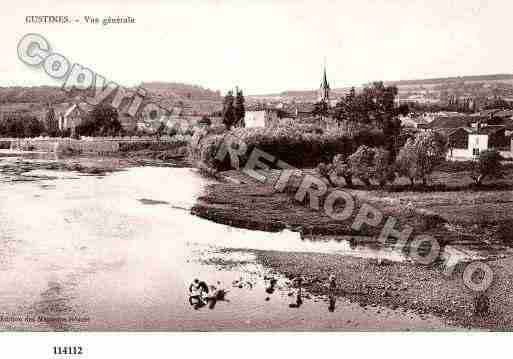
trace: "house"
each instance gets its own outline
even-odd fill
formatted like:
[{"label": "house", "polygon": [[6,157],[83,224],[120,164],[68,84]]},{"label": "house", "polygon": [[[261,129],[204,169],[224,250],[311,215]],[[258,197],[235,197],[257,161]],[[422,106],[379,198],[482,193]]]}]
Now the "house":
[{"label": "house", "polygon": [[299,103],[294,106],[294,117],[298,119],[303,119],[305,118],[312,117],[314,113],[315,109],[315,104],[311,103]]},{"label": "house", "polygon": [[429,122],[424,115],[414,114],[416,113],[410,113],[410,114],[403,116],[399,116],[399,120],[401,121],[401,125],[404,127],[411,128],[425,128],[425,126],[427,126]]},{"label": "house", "polygon": [[440,130],[445,131],[451,129],[456,129],[462,127],[471,127],[472,122],[476,121],[479,119],[464,115],[459,116],[441,116],[436,118],[424,127],[429,130]]},{"label": "house", "polygon": [[254,127],[265,127],[266,125],[266,115],[267,111],[265,109],[261,109],[263,110],[247,111],[246,110],[244,120],[245,124],[245,127],[249,128]]},{"label": "house", "polygon": [[254,127],[270,127],[274,126],[279,123],[280,117],[280,110],[275,108],[267,108],[261,107],[253,110],[246,110],[244,120],[245,127],[249,128]]},{"label": "house", "polygon": [[458,159],[465,160],[476,158],[483,151],[490,149],[495,149],[500,150],[508,147],[508,141],[505,134],[505,127],[498,125],[490,125],[482,124],[478,122],[471,127],[463,127],[456,129],[447,130],[448,141],[449,145],[448,158],[454,160]]},{"label": "house", "polygon": [[505,131],[506,136],[511,136],[513,133],[513,110],[503,110],[498,109],[494,110],[489,110],[483,111],[479,114],[485,118],[485,122],[489,125],[503,125],[506,129],[506,133]]},{"label": "house", "polygon": [[74,132],[75,134],[76,129],[82,122],[86,118],[87,114],[86,110],[85,110],[77,103],[75,103],[70,107],[60,116],[59,121],[59,129],[62,131],[70,130],[73,136]]}]

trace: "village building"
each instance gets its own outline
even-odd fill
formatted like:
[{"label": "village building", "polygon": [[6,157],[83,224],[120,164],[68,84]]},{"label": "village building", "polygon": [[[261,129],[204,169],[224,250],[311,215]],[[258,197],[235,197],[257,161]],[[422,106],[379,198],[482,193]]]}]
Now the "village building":
[{"label": "village building", "polygon": [[449,151],[448,152],[448,159],[461,160],[475,159],[484,151],[490,149],[495,149],[499,151],[510,151],[508,140],[505,134],[505,127],[500,125],[481,125],[479,123],[471,127],[461,127],[456,129],[452,129],[445,132],[448,138]]},{"label": "village building", "polygon": [[244,120],[245,126],[246,128],[259,127],[271,127],[277,125],[280,119],[280,110],[275,108],[259,107],[258,108],[246,110]]},{"label": "village building", "polygon": [[87,115],[87,111],[81,107],[78,103],[74,103],[60,116],[59,121],[59,130],[64,131],[70,130],[72,137],[76,132],[76,128],[83,122]]},{"label": "village building", "polygon": [[328,104],[329,106],[330,102],[330,86],[328,82],[327,77],[326,66],[324,66],[323,75],[318,93],[318,102],[322,102]]},{"label": "village building", "polygon": [[[490,149],[496,149],[496,150],[510,153],[510,141],[506,133],[506,127],[502,125],[488,124],[492,121],[480,114],[472,115],[448,116],[440,117],[427,124],[423,130],[428,131],[436,131],[445,134],[448,140],[448,159],[453,160],[468,160],[477,158],[481,152]],[[503,155],[510,156],[506,153]]]}]

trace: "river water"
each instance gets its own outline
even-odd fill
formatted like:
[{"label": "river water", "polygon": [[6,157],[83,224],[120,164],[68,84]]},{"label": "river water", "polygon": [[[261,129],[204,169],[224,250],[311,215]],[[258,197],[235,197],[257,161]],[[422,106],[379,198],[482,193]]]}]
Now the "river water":
[{"label": "river water", "polygon": [[[261,266],[247,249],[266,249],[288,251],[346,252],[350,255],[369,256],[379,255],[378,250],[370,248],[351,248],[344,242],[321,242],[301,240],[298,234],[293,232],[269,233],[236,229],[192,216],[188,210],[209,181],[190,168],[146,167],[131,167],[102,176],[82,174],[70,171],[35,170],[24,174],[31,180],[16,181],[1,172],[2,165],[15,165],[20,157],[0,157],[0,270],[1,274],[0,301],[0,329],[10,330],[158,331],[197,330],[415,330],[448,329],[447,323],[438,318],[406,311],[375,307],[364,308],[340,298],[334,312],[329,312],[327,302],[321,298],[310,297],[300,308],[290,308],[291,299],[284,278],[279,277],[278,290],[271,296],[265,293],[263,277],[271,271]],[[197,310],[189,304],[187,289],[192,279],[198,277],[211,284],[220,281],[229,290],[226,301],[221,301],[213,308],[204,307]],[[240,278],[251,284],[240,288],[231,284]],[[238,252],[228,253],[223,248],[240,248]]]}]

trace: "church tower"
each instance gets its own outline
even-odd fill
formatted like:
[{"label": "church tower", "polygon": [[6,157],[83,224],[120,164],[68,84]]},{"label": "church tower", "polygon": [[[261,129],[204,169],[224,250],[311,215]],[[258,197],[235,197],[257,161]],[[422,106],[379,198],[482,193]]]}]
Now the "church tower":
[{"label": "church tower", "polygon": [[321,83],[319,91],[318,102],[323,102],[329,105],[330,86],[329,85],[327,78],[326,67],[326,65],[324,65],[323,77]]}]

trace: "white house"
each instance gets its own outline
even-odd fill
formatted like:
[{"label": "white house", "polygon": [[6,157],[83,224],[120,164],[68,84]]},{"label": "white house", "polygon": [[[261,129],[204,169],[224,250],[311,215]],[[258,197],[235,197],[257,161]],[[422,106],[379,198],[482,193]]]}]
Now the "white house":
[{"label": "white house", "polygon": [[60,116],[59,121],[59,129],[62,131],[70,129],[74,134],[75,129],[81,124],[83,120],[86,116],[86,112],[77,104],[75,103],[65,111],[63,115]]},{"label": "white house", "polygon": [[477,158],[481,152],[492,148],[499,150],[504,157],[511,157],[511,149],[506,147],[510,146],[505,136],[505,130],[504,126],[487,126],[480,128],[462,128],[454,129],[447,133],[449,141],[449,146],[448,159],[457,160],[467,160]]},{"label": "white house", "polygon": [[254,127],[265,127],[266,123],[266,111],[264,110],[257,110],[253,111],[247,111],[246,110],[244,119],[245,125],[245,127],[249,128]]}]

